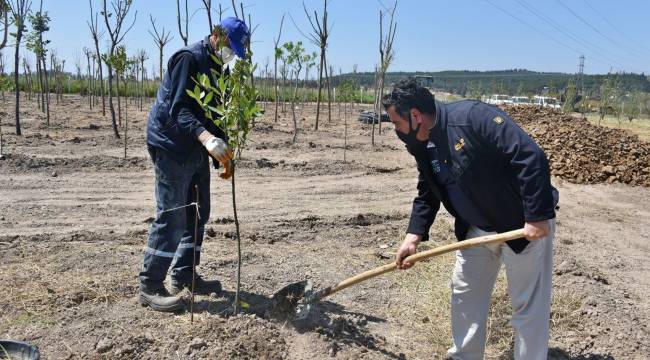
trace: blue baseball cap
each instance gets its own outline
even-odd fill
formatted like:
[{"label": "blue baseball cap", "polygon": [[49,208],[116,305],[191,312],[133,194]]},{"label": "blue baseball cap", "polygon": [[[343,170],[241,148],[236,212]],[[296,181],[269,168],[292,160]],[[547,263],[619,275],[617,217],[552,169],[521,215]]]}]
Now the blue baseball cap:
[{"label": "blue baseball cap", "polygon": [[235,54],[240,58],[244,58],[246,53],[246,48],[249,40],[250,34],[248,29],[245,23],[239,19],[234,17],[230,17],[223,19],[220,25],[224,31],[225,31],[230,42],[230,46]]}]

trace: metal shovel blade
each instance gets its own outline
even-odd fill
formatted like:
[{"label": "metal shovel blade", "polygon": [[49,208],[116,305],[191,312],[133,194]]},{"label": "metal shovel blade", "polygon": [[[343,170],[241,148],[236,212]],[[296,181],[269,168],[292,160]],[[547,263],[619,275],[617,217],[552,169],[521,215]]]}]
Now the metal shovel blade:
[{"label": "metal shovel blade", "polygon": [[312,282],[308,279],[303,281],[290,284],[277,291],[272,297],[273,305],[272,313],[277,316],[288,317],[295,317],[302,313],[299,308],[303,308],[301,304],[307,294],[308,295],[312,290]]}]

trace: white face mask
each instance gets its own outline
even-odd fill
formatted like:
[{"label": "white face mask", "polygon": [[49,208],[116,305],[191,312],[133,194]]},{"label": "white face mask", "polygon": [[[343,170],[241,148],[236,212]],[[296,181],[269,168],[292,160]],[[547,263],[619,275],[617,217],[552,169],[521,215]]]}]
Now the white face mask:
[{"label": "white face mask", "polygon": [[229,62],[234,59],[235,55],[231,48],[227,47],[228,46],[223,46],[221,49],[216,51],[216,56],[222,61],[223,65],[227,64]]}]

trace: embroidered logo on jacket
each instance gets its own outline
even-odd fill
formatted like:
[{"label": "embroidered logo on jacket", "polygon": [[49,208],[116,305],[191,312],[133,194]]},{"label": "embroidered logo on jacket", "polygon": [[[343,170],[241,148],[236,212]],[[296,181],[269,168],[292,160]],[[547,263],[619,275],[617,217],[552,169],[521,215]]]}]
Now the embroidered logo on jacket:
[{"label": "embroidered logo on jacket", "polygon": [[461,139],[454,146],[456,151],[460,151],[465,145],[465,142],[463,138],[459,138]]},{"label": "embroidered logo on jacket", "polygon": [[436,174],[440,173],[441,169],[440,161],[435,159],[431,161],[431,164],[433,172]]},{"label": "embroidered logo on jacket", "polygon": [[493,120],[495,123],[500,125],[501,124],[504,122],[503,118],[499,116],[496,116]]}]

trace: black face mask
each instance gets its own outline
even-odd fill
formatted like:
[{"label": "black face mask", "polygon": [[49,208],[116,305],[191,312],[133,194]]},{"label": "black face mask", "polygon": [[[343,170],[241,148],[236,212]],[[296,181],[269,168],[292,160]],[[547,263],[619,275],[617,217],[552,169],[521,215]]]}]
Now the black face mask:
[{"label": "black face mask", "polygon": [[405,134],[399,131],[395,130],[396,134],[401,141],[406,144],[407,148],[411,153],[415,154],[420,153],[426,150],[427,141],[421,141],[417,139],[417,134],[419,131],[422,124],[420,123],[414,130],[412,127],[412,120],[410,112],[408,116],[409,124],[409,133]]}]

